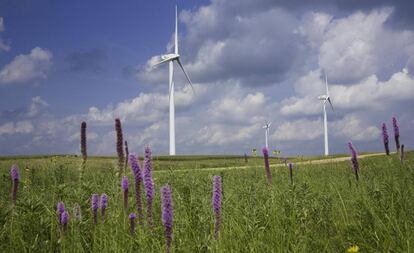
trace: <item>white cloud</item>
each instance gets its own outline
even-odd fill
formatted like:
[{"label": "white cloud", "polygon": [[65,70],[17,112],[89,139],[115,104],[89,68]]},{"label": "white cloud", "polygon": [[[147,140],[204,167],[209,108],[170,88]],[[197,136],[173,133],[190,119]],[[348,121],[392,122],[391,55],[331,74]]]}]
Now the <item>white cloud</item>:
[{"label": "white cloud", "polygon": [[221,124],[210,124],[203,127],[198,131],[196,138],[198,142],[204,145],[225,145],[243,142],[246,142],[251,139],[252,136],[257,134],[258,131],[261,130],[261,124],[258,124],[247,126],[227,125]]},{"label": "white cloud", "polygon": [[28,134],[32,132],[34,128],[31,121],[25,120],[23,121],[13,122],[9,122],[4,124],[0,126],[0,136],[3,135],[25,134]]},{"label": "white cloud", "polygon": [[[363,108],[378,109],[382,109],[387,106],[412,99],[414,96],[414,80],[406,68],[392,75],[389,80],[383,81],[378,80],[377,75],[372,75],[358,83],[351,85],[330,85],[330,94],[335,108],[342,111],[359,110]],[[322,80],[315,80],[314,71],[302,78],[299,82],[307,83],[309,85],[304,85],[300,84],[296,86],[299,94],[304,94],[308,93],[311,94],[303,97],[291,97],[282,101],[281,113],[285,115],[313,115],[322,113],[321,103],[317,99],[317,94],[324,94],[324,89]],[[309,80],[308,82],[303,80]]]},{"label": "white cloud", "polygon": [[[339,120],[328,120],[328,130],[329,136],[344,140],[370,141],[379,138],[380,131],[378,127],[370,125],[362,121],[359,116],[350,114]],[[271,139],[279,141],[308,141],[323,138],[324,130],[322,117],[315,120],[303,118],[296,120],[285,122],[278,126],[271,136]]]},{"label": "white cloud", "polygon": [[315,139],[319,137],[323,134],[323,124],[320,119],[316,120],[300,119],[298,120],[285,122],[278,126],[277,128],[271,136],[271,139],[280,141],[303,140],[301,141],[311,140]]},{"label": "white cloud", "polygon": [[410,55],[414,54],[414,33],[408,30],[396,31],[389,29],[385,24],[391,15],[393,10],[390,8],[383,8],[366,14],[362,12],[357,12],[344,18],[339,19],[335,19],[331,22],[323,35],[323,41],[320,47],[320,54],[319,63],[321,67],[326,70],[330,79],[336,83],[355,83],[365,78],[370,75],[381,73],[386,77],[389,72],[396,68],[402,68],[401,61],[407,60]]},{"label": "white cloud", "polygon": [[212,101],[208,109],[208,113],[211,119],[217,122],[220,121],[238,123],[246,124],[247,123],[253,123],[263,119],[261,114],[257,113],[265,110],[265,98],[262,92],[257,92],[252,94],[248,94],[244,96],[233,94],[227,96],[221,97],[219,99]]},{"label": "white cloud", "polygon": [[28,109],[27,116],[29,117],[33,117],[37,116],[43,112],[45,111],[48,106],[48,103],[41,98],[40,96],[37,96],[32,98],[32,102],[29,107]]},{"label": "white cloud", "polygon": [[53,56],[51,52],[41,48],[37,47],[32,49],[30,53],[25,55],[23,54],[16,56],[12,61],[12,62],[4,66],[0,73],[0,84],[21,83],[27,82],[40,79],[45,79],[50,68],[52,64],[52,60]]},{"label": "white cloud", "polygon": [[[105,124],[113,124],[114,118],[119,118],[123,121],[127,121],[142,124],[146,124],[158,121],[168,113],[169,99],[168,93],[160,94],[162,93],[144,93],[142,92],[135,98],[118,103],[115,107],[110,106],[102,110],[96,107],[90,107],[87,116],[86,114],[87,119],[93,122]],[[188,107],[201,97],[206,92],[206,88],[198,85],[194,85],[195,93],[187,86],[180,90],[176,90],[175,95],[175,105],[177,109]]]}]

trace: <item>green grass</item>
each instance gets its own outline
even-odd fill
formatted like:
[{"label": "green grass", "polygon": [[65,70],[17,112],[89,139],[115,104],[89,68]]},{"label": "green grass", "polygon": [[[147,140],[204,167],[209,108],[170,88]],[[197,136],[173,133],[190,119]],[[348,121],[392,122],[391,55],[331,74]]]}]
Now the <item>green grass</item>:
[{"label": "green grass", "polygon": [[[73,157],[10,157],[0,159],[0,252],[164,252],[164,241],[161,221],[159,187],[168,183],[172,186],[174,211],[174,229],[173,252],[346,252],[348,247],[355,244],[360,247],[360,252],[414,252],[414,152],[407,152],[405,165],[401,165],[396,155],[371,157],[360,160],[361,168],[360,182],[356,183],[348,162],[334,162],[327,164],[298,165],[294,167],[294,185],[290,184],[287,168],[283,167],[273,168],[273,186],[267,186],[264,171],[261,158],[250,159],[247,168],[220,171],[202,170],[208,167],[229,167],[246,165],[242,157],[154,157],[155,169],[154,176],[156,192],[154,207],[155,230],[151,233],[148,228],[140,229],[134,237],[129,234],[127,214],[134,211],[132,193],[129,200],[131,207],[124,213],[115,158],[89,158],[82,183],[78,181],[80,158]],[[212,177],[215,173],[223,177],[222,223],[219,241],[213,241],[213,214],[211,208]],[[72,219],[74,202],[80,202],[82,209],[82,222],[76,225],[71,218],[68,233],[62,237],[58,228],[56,212],[56,203],[63,199]],[[96,226],[92,224],[89,206],[91,193],[104,193],[110,195],[106,221]],[[20,168],[22,182],[19,187],[17,204],[13,208],[10,202],[10,166],[16,162]],[[128,175],[132,185],[132,175],[128,169]],[[280,163],[277,158],[271,163]]]}]

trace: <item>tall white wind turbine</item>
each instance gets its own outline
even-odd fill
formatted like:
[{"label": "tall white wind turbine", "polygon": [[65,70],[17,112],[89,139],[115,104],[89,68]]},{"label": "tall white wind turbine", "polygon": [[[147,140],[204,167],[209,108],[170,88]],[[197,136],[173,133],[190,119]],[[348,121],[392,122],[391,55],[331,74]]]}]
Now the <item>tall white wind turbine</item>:
[{"label": "tall white wind turbine", "polygon": [[152,66],[154,67],[164,63],[169,63],[169,135],[170,139],[169,154],[174,155],[176,154],[175,141],[175,116],[174,93],[174,60],[182,70],[192,89],[194,93],[192,83],[181,62],[179,53],[178,48],[178,24],[177,7],[176,5],[175,16],[176,20],[175,21],[174,47],[174,53],[170,54],[166,54],[161,56],[161,61]]},{"label": "tall white wind turbine", "polygon": [[328,136],[327,113],[326,108],[327,101],[330,105],[333,111],[333,107],[331,99],[329,95],[329,91],[328,87],[327,76],[324,72],[325,78],[326,94],[318,97],[319,100],[323,101],[323,105],[324,123],[324,136],[325,152],[325,156],[329,155]]},{"label": "tall white wind turbine", "polygon": [[266,120],[264,127],[263,125],[263,129],[265,129],[265,146],[268,150],[268,137],[271,124],[271,122],[267,122]]}]

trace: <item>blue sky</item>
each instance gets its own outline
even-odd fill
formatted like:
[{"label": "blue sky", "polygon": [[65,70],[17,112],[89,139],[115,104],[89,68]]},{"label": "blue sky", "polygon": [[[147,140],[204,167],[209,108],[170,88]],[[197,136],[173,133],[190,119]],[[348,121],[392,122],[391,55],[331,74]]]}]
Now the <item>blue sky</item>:
[{"label": "blue sky", "polygon": [[0,154],[77,153],[80,121],[84,120],[88,122],[89,154],[111,154],[115,152],[113,126],[114,117],[120,117],[132,150],[141,151],[144,145],[151,144],[156,153],[163,154],[168,151],[168,123],[167,70],[164,66],[150,71],[148,67],[157,56],[169,51],[174,27],[174,6],[179,4],[179,36],[182,60],[195,85],[195,95],[185,86],[182,74],[177,74],[177,154],[243,153],[263,145],[264,133],[261,126],[266,119],[272,121],[270,145],[287,155],[323,153],[322,108],[316,97],[323,93],[322,70],[326,70],[331,86],[331,94],[336,110],[328,114],[332,153],[346,153],[346,142],[352,139],[361,150],[381,150],[380,124],[387,121],[391,132],[391,117],[396,116],[400,122],[403,141],[409,149],[414,143],[414,116],[410,109],[414,104],[414,19],[409,14],[414,7],[410,1],[310,1],[223,1],[123,1],[116,4],[112,1],[71,1],[64,3],[56,1],[4,0],[0,5]]}]

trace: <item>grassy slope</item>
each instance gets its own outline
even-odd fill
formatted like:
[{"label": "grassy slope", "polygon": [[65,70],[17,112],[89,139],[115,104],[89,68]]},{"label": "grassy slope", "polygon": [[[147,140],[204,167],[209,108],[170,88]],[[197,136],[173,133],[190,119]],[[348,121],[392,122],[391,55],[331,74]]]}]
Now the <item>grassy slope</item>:
[{"label": "grassy slope", "polygon": [[[401,166],[396,156],[367,158],[360,161],[362,170],[361,181],[357,185],[347,162],[327,164],[294,166],[294,185],[290,185],[287,170],[283,168],[273,168],[273,186],[267,187],[263,168],[224,171],[219,173],[223,178],[223,220],[219,242],[212,241],[211,179],[215,172],[198,170],[180,172],[169,170],[165,173],[154,172],[156,191],[154,213],[156,227],[153,235],[146,228],[133,237],[128,234],[128,224],[123,210],[118,178],[114,169],[115,159],[94,158],[89,160],[82,187],[78,181],[78,170],[79,160],[74,158],[6,159],[0,162],[0,252],[48,251],[79,252],[163,252],[164,244],[160,215],[159,187],[169,182],[173,190],[174,218],[174,252],[345,252],[350,245],[357,244],[363,252],[414,252],[414,152],[408,152],[406,165]],[[70,223],[70,231],[65,237],[60,239],[55,209],[58,200],[63,200],[71,214],[74,203],[80,201],[83,214],[81,225]],[[106,192],[110,197],[106,221],[95,227],[90,223],[89,198],[93,192],[99,193]],[[10,186],[9,169],[14,161],[20,165],[22,177],[17,206],[12,209],[9,199]],[[156,158],[156,169],[175,168],[195,168],[194,159],[178,163]],[[222,166],[222,159],[207,159],[205,163],[198,161],[199,166]],[[244,158],[234,158],[235,162],[229,158],[227,164],[235,163],[244,165]],[[134,211],[131,193],[129,212]],[[248,163],[255,165],[263,161],[259,159]],[[128,170],[128,177],[133,178]]]}]

